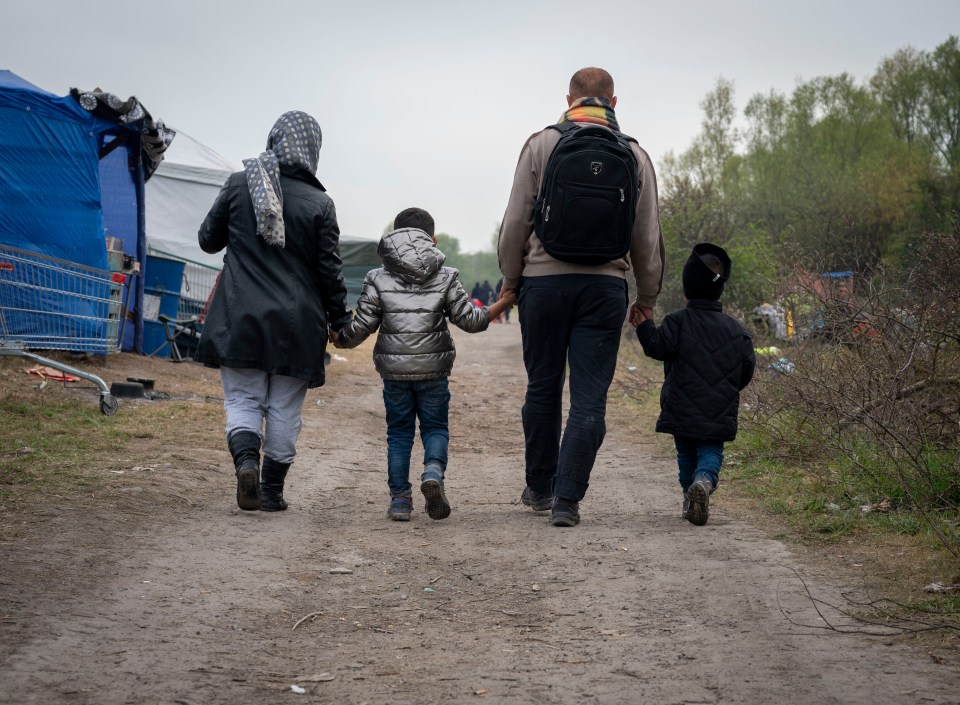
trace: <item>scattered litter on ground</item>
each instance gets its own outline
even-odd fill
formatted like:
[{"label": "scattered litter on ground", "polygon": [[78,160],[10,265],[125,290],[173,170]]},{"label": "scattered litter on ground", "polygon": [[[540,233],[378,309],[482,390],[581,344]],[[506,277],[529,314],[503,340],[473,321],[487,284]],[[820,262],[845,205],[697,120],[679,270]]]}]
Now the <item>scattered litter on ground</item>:
[{"label": "scattered litter on ground", "polygon": [[924,587],[922,591],[929,593],[945,594],[949,593],[960,592],[960,584],[945,585],[938,582],[934,582]]},{"label": "scattered litter on ground", "polygon": [[306,690],[302,687],[294,684],[290,686],[290,690],[294,693],[299,694],[305,694]]},{"label": "scattered litter on ground", "polygon": [[795,370],[795,364],[786,357],[782,357],[768,365],[772,371],[785,375],[793,373]]},{"label": "scattered litter on ground", "polygon": [[338,568],[333,568],[328,571],[331,574],[341,574],[345,575],[354,573],[352,569],[340,567],[336,567]]},{"label": "scattered litter on ground", "polygon": [[322,611],[316,611],[304,616],[296,622],[293,626],[291,631],[294,631],[301,624],[307,620],[324,614]]},{"label": "scattered litter on ground", "polygon": [[38,365],[29,368],[25,368],[24,372],[31,375],[40,377],[45,380],[69,382],[78,381],[79,378],[60,371],[50,367]]}]

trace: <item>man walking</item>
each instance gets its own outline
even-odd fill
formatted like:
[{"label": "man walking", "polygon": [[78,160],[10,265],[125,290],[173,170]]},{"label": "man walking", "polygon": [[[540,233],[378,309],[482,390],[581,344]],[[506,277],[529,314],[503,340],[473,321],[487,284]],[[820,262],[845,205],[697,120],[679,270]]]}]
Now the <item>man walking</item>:
[{"label": "man walking", "polygon": [[[621,134],[614,110],[617,104],[612,76],[600,68],[585,68],[575,73],[570,82],[567,109],[559,123],[530,136],[521,152],[510,197],[500,230],[498,252],[503,281],[500,297],[517,291],[524,363],[529,381],[521,417],[525,436],[526,486],[520,500],[535,511],[550,510],[554,526],[573,526],[579,522],[579,503],[585,495],[596,456],[605,434],[606,395],[614,374],[621,333],[628,305],[626,275],[632,269],[638,293],[630,315],[651,314],[660,290],[663,271],[663,246],[659,220],[656,179],[649,155],[634,141]],[[562,394],[567,364],[570,376],[570,410],[561,441]],[[589,183],[584,186],[574,182],[595,179],[598,184],[622,172],[622,186],[605,184],[612,197],[596,198],[602,190]],[[585,176],[570,175],[550,157],[556,150],[570,166],[582,163]],[[575,133],[587,134],[598,146],[589,151],[573,146]],[[617,150],[628,157],[617,159]]]}]

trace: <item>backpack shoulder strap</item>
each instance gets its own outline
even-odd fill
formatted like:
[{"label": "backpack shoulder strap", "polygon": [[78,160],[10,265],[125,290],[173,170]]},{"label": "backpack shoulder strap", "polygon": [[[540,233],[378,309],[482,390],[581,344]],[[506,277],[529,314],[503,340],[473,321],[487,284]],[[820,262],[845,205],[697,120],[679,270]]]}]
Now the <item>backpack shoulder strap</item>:
[{"label": "backpack shoulder strap", "polygon": [[[590,123],[579,123],[572,121],[564,121],[564,122],[548,125],[546,129],[553,129],[561,133],[561,136],[578,128],[588,128],[594,126]],[[626,142],[631,142],[639,145],[638,141],[634,138],[624,133],[614,130],[609,130],[620,140]]]},{"label": "backpack shoulder strap", "polygon": [[553,129],[561,133],[561,135],[576,129],[580,127],[580,124],[572,121],[564,121],[564,122],[548,125],[546,129]]}]

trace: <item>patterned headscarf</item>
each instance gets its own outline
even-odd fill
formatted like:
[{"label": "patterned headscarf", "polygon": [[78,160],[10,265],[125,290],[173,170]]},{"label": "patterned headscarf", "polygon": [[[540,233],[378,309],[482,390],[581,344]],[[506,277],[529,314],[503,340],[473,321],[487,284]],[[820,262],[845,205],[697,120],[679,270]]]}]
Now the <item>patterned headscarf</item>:
[{"label": "patterned headscarf", "polygon": [[285,243],[283,215],[283,199],[280,183],[280,165],[284,165],[306,169],[312,174],[316,174],[321,143],[321,131],[316,119],[301,111],[290,111],[282,115],[274,125],[268,137],[266,150],[256,158],[243,160],[248,187],[254,204],[258,234],[269,244],[283,247]]}]

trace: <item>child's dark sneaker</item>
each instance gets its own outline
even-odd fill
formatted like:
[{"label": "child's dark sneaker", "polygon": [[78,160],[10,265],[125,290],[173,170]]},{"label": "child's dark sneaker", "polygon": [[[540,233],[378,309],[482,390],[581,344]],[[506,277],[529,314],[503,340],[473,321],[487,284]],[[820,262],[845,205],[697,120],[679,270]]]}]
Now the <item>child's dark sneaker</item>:
[{"label": "child's dark sneaker", "polygon": [[411,497],[401,496],[392,498],[388,510],[388,517],[393,520],[398,521],[409,521],[412,513],[413,506]]},{"label": "child's dark sneaker", "polygon": [[572,527],[579,523],[580,519],[578,508],[578,503],[556,498],[553,503],[551,511],[551,522],[553,526],[568,527]]},{"label": "child's dark sneaker", "polygon": [[702,526],[707,523],[709,515],[709,497],[713,489],[713,485],[710,479],[703,475],[698,475],[688,490],[689,512],[687,519],[695,525]]},{"label": "child's dark sneaker", "polygon": [[451,508],[445,495],[443,486],[441,482],[435,479],[427,479],[422,482],[420,488],[426,500],[426,512],[431,519],[440,520],[447,518],[451,512]]},{"label": "child's dark sneaker", "polygon": [[531,507],[533,511],[545,511],[551,508],[553,501],[553,496],[547,493],[541,494],[534,491],[527,485],[521,495],[521,504]]}]

